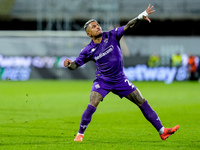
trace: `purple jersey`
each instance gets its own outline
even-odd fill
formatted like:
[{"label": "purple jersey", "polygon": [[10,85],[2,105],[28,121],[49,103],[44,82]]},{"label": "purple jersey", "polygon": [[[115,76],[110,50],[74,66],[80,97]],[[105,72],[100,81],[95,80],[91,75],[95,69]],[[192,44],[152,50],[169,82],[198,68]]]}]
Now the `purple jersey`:
[{"label": "purple jersey", "polygon": [[81,66],[89,61],[93,61],[96,63],[97,69],[96,73],[96,77],[101,79],[107,82],[117,82],[125,76],[123,70],[123,64],[122,55],[119,42],[124,33],[124,26],[121,27],[117,28],[116,28],[108,32],[103,32],[102,35],[102,39],[101,43],[97,44],[93,42],[93,40],[84,48],[83,49],[75,61],[77,65]]}]

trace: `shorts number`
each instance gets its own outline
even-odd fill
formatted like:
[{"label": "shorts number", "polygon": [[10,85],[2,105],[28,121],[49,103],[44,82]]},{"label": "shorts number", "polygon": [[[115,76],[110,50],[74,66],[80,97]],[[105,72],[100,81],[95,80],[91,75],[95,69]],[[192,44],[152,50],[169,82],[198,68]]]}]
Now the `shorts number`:
[{"label": "shorts number", "polygon": [[128,82],[128,85],[132,87],[133,90],[134,86],[128,79],[125,79],[125,82]]}]

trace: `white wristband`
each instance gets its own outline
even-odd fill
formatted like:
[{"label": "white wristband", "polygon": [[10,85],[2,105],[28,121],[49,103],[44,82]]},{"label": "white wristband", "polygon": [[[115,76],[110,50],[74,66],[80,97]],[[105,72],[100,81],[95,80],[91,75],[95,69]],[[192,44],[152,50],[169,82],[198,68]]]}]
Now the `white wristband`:
[{"label": "white wristband", "polygon": [[146,11],[145,9],[145,11],[140,14],[139,14],[137,18],[141,20],[142,18],[143,20],[143,16],[148,16],[148,13]]}]

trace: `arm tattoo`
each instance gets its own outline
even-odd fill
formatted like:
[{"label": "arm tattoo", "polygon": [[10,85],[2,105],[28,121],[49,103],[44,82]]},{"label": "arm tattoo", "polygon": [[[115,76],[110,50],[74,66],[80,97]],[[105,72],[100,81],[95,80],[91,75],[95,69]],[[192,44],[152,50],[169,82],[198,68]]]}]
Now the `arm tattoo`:
[{"label": "arm tattoo", "polygon": [[77,69],[78,67],[78,66],[75,62],[76,61],[71,62],[70,68],[69,66],[68,69],[73,70]]},{"label": "arm tattoo", "polygon": [[135,27],[134,26],[139,19],[137,17],[131,20],[124,26],[124,30],[127,30],[129,28]]}]

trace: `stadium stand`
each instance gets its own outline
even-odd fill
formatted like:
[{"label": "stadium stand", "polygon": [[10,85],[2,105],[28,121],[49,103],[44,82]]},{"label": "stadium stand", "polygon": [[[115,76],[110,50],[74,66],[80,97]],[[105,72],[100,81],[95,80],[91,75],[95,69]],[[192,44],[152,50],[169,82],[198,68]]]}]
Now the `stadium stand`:
[{"label": "stadium stand", "polygon": [[[99,1],[95,0],[76,0],[72,1],[68,0],[33,0],[15,0],[10,16],[13,18],[29,20],[37,20],[38,24],[37,28],[42,29],[51,30],[54,24],[57,30],[62,29],[68,30],[72,29],[72,22],[76,29],[80,29],[79,24],[76,24],[76,20],[87,20],[91,18],[95,18],[101,21],[103,27],[107,28],[113,24],[117,24],[119,21],[128,20],[137,15],[143,10],[145,5],[146,7],[151,1],[155,8],[157,13],[151,16],[152,19],[156,19],[167,20],[167,19],[174,20],[184,20],[189,19],[200,20],[200,11],[199,7],[200,5],[200,0],[175,0],[177,1],[170,0],[154,1],[140,0],[139,2],[135,0],[103,0]],[[47,21],[45,25],[40,22]],[[63,23],[64,27],[60,24]]]}]

